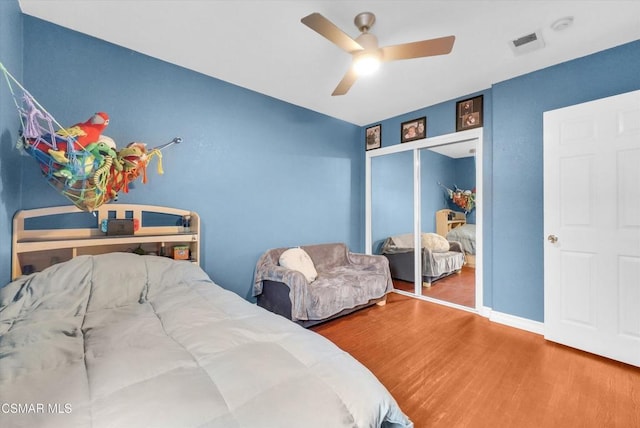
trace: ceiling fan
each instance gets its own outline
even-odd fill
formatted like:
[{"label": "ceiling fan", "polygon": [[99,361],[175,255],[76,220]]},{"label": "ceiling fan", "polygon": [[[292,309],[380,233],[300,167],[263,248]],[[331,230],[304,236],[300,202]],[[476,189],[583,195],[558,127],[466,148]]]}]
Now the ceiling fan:
[{"label": "ceiling fan", "polygon": [[353,56],[352,65],[333,92],[332,96],[346,94],[356,80],[358,76],[372,73],[378,68],[381,62],[449,54],[451,52],[456,36],[450,36],[379,48],[377,37],[369,32],[375,21],[375,15],[370,12],[362,12],[355,17],[354,22],[361,33],[355,40],[345,33],[325,17],[318,13],[313,13],[301,19],[301,22]]}]

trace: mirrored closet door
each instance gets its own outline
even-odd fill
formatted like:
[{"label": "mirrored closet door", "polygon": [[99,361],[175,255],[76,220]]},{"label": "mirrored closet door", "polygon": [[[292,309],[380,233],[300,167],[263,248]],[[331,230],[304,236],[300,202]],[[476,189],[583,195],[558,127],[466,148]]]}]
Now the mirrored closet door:
[{"label": "mirrored closet door", "polygon": [[366,159],[366,250],[372,254],[381,254],[389,259],[394,286],[398,292],[408,294],[447,305],[474,310],[482,309],[482,262],[481,247],[482,221],[481,206],[482,184],[482,128],[383,148],[367,152]]},{"label": "mirrored closet door", "polygon": [[470,308],[476,307],[475,263],[471,263],[475,256],[475,201],[476,191],[475,162],[476,142],[472,140],[420,149],[420,191],[421,235],[423,242],[423,282],[422,295]]},{"label": "mirrored closet door", "polygon": [[372,238],[371,253],[376,254],[384,254],[389,260],[395,287],[400,290],[411,293],[415,293],[414,274],[415,269],[413,248],[414,244],[414,184],[413,151],[405,151],[372,158],[371,163],[371,201],[372,209],[371,222]]}]

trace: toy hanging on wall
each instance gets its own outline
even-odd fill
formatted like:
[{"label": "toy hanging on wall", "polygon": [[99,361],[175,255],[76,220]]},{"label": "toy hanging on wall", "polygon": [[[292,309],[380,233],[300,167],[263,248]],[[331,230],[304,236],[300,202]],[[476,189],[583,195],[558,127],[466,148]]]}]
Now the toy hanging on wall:
[{"label": "toy hanging on wall", "polygon": [[[157,156],[157,173],[163,174],[161,159],[163,149],[171,145],[180,143],[183,139],[176,137],[170,142],[149,150],[144,143],[134,142],[118,150],[115,141],[102,133],[110,123],[108,113],[97,112],[86,121],[64,128],[37,101],[0,63],[0,67],[8,84],[19,114],[22,126],[19,147],[36,159],[44,176],[51,185],[80,209],[86,211],[93,211],[101,205],[117,198],[118,192],[122,191],[128,193],[130,183],[141,177],[143,184],[147,182],[146,168],[153,158]],[[19,88],[19,94],[15,93],[12,83]]]},{"label": "toy hanging on wall", "polygon": [[464,210],[465,214],[469,213],[475,208],[476,192],[475,187],[471,190],[463,190],[454,185],[454,190],[450,189],[442,184],[443,183],[437,182],[446,192],[448,198],[457,206]]}]

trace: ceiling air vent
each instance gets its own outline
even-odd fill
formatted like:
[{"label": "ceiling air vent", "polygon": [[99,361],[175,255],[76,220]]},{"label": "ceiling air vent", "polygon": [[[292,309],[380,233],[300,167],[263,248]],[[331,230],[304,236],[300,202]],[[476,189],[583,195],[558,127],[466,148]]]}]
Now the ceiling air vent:
[{"label": "ceiling air vent", "polygon": [[536,32],[529,34],[523,36],[509,42],[510,46],[516,55],[519,55],[543,48],[545,45],[544,41],[540,32],[536,30]]}]

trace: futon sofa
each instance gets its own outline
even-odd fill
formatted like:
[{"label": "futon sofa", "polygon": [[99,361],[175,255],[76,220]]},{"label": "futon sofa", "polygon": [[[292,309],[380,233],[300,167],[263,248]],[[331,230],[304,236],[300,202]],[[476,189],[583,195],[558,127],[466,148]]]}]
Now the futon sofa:
[{"label": "futon sofa", "polygon": [[[422,264],[423,286],[430,287],[432,282],[445,277],[454,273],[460,273],[465,261],[465,256],[460,243],[455,241],[448,241],[444,238],[434,233],[423,233],[421,237],[422,242],[421,255]],[[406,234],[387,238],[382,244],[381,252],[389,261],[391,274],[394,279],[410,282],[414,282],[414,255],[413,234]]]},{"label": "futon sofa", "polygon": [[256,266],[253,295],[257,297],[258,305],[306,327],[335,318],[376,303],[381,304],[385,302],[386,294],[393,290],[393,286],[387,258],[381,256],[352,253],[344,243],[333,243],[303,246],[299,247],[310,257],[318,276],[311,282],[301,271],[285,267],[280,264],[281,257],[289,248],[279,248],[266,251],[259,259]]}]

